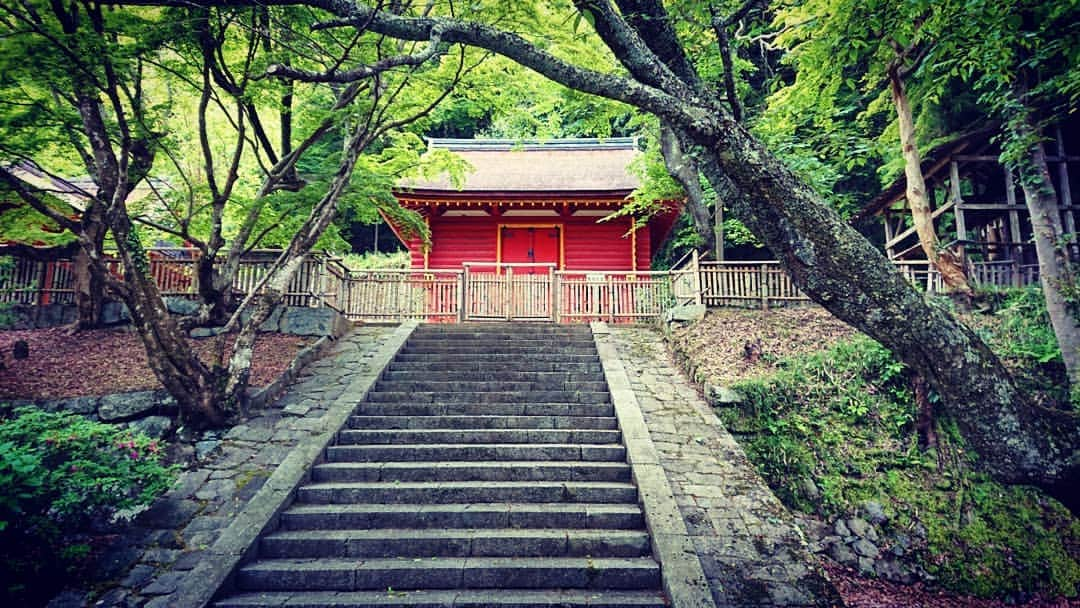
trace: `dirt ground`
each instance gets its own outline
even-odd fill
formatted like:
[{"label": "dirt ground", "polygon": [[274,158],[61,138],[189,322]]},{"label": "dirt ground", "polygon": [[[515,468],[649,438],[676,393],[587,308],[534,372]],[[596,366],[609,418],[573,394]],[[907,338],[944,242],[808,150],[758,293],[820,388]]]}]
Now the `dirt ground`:
[{"label": "dirt ground", "polygon": [[[0,331],[0,398],[38,399],[96,395],[161,388],[148,365],[145,350],[137,334],[127,329],[108,329],[85,331],[69,335],[64,328],[34,330]],[[251,385],[255,387],[267,385],[284,371],[300,349],[313,342],[313,338],[278,334],[260,334],[256,342],[252,368]],[[192,340],[193,347],[203,361],[208,363],[214,351],[214,338]],[[15,360],[12,346],[21,339],[29,348],[29,357]]]}]

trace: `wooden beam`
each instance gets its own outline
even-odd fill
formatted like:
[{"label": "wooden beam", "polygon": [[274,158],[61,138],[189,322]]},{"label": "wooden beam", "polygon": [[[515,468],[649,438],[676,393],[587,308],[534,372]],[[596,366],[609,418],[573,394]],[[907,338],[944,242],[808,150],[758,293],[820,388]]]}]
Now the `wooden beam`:
[{"label": "wooden beam", "polygon": [[[915,227],[910,227],[905,230],[886,242],[886,248],[892,248],[896,246],[903,240],[915,233],[916,229]],[[931,219],[935,219],[939,216],[953,207],[953,202],[949,202],[933,211],[931,215]]]},{"label": "wooden beam", "polygon": [[958,164],[957,160],[950,161],[950,181],[951,201],[955,206],[956,211],[955,216],[955,223],[958,240],[967,240],[966,223],[963,208],[963,199],[961,194]]},{"label": "wooden beam", "polygon": [[[892,215],[887,208],[883,215],[886,243],[892,242],[894,231],[891,223],[892,219]],[[887,245],[886,250],[887,255],[891,260],[895,257],[893,249],[894,248]]]}]

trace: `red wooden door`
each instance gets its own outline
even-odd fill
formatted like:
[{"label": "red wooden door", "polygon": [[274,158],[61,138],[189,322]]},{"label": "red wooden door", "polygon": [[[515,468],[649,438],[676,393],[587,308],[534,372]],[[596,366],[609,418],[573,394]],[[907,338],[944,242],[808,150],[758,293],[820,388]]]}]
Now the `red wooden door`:
[{"label": "red wooden door", "polygon": [[[554,264],[557,269],[560,261],[560,238],[559,227],[505,227],[501,228],[502,257],[501,262],[509,264]],[[519,274],[547,274],[548,270],[545,266],[540,268],[523,268],[514,270]]]}]

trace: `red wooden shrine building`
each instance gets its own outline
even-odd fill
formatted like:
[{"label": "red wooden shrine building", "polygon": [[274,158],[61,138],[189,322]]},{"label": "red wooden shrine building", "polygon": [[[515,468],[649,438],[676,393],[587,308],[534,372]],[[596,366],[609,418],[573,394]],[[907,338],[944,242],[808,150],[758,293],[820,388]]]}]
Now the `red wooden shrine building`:
[{"label": "red wooden shrine building", "polygon": [[675,204],[669,205],[670,211],[650,219],[647,226],[633,230],[630,216],[600,221],[627,203],[629,194],[638,186],[638,180],[629,170],[629,165],[639,153],[635,138],[604,139],[557,139],[544,141],[431,139],[428,147],[451,150],[472,166],[461,189],[455,188],[445,174],[439,178],[405,182],[394,192],[402,206],[419,212],[430,229],[431,241],[427,248],[419,238],[400,238],[410,251],[412,269],[459,270],[465,265],[500,266],[528,264],[537,266],[516,266],[514,273],[546,273],[550,269],[569,271],[649,271],[651,258],[668,234],[679,210]]}]

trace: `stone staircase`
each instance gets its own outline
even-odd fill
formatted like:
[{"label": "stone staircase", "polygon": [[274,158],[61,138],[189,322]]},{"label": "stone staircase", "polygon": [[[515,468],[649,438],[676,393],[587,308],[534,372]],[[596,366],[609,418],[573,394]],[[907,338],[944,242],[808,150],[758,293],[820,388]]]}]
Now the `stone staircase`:
[{"label": "stone staircase", "polygon": [[261,536],[256,559],[240,567],[235,577],[235,594],[217,601],[218,608],[285,606],[291,608],[384,606],[439,607],[665,607],[659,564],[652,558],[651,545],[598,357],[587,325],[420,325],[312,471],[310,481],[298,489],[295,502],[281,515],[279,529]]}]

